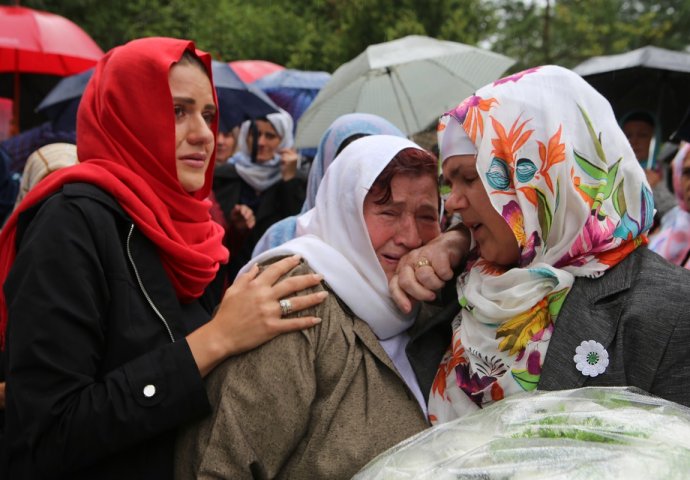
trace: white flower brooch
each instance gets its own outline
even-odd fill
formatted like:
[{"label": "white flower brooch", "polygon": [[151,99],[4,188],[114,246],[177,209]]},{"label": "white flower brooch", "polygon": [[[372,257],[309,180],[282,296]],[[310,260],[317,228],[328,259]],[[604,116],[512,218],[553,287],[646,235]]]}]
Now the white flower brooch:
[{"label": "white flower brooch", "polygon": [[573,358],[576,364],[577,370],[590,377],[596,377],[604,372],[609,363],[609,355],[603,345],[593,340],[583,341],[576,349],[576,354]]}]

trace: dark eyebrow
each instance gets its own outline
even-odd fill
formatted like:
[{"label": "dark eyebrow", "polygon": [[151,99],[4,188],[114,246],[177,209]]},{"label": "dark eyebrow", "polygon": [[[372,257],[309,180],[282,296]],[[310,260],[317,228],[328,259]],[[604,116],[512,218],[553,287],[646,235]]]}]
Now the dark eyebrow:
[{"label": "dark eyebrow", "polygon": [[[189,97],[173,97],[173,101],[175,102],[182,103],[189,105],[193,105],[196,103],[194,99]],[[215,111],[217,107],[213,104],[208,104],[204,106],[204,109],[210,109],[214,111]]]},{"label": "dark eyebrow", "polygon": [[452,181],[453,178],[457,178],[460,174],[460,167],[456,167],[452,169],[451,169],[448,176],[446,177],[445,178],[446,181]]}]

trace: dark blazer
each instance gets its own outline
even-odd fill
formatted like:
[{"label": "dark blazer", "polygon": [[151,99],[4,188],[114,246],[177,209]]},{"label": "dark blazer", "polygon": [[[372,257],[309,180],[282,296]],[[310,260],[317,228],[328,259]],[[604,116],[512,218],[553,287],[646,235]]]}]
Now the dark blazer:
[{"label": "dark blazer", "polygon": [[[577,278],[560,311],[544,362],[538,389],[549,390],[571,389],[586,386],[635,386],[663,398],[690,406],[690,271],[671,264],[645,247],[640,247],[598,279]],[[407,351],[423,390],[428,397],[439,361],[450,343],[451,331],[450,323],[460,309],[456,299],[426,325],[418,326]],[[580,342],[593,339],[605,347],[609,355],[609,364],[604,373],[596,377],[585,376],[577,370],[573,359]]]},{"label": "dark blazer", "polygon": [[[258,198],[258,204],[253,208],[256,224],[239,245],[231,240],[225,243],[231,251],[230,263],[228,267],[228,281],[233,281],[238,271],[251,260],[253,250],[256,244],[270,226],[282,219],[299,213],[304,202],[306,191],[306,181],[301,177],[297,176],[289,181],[279,181],[261,193]],[[215,196],[225,216],[227,224],[231,226],[230,216],[234,206],[241,202],[242,189],[251,190],[250,186],[241,178],[233,164],[225,164],[215,169],[213,188]],[[231,238],[235,232],[227,232]]]},{"label": "dark blazer", "polygon": [[17,258],[4,287],[9,311],[8,340],[3,360],[7,383],[4,468],[0,469],[0,478],[139,479],[172,478],[174,437],[178,426],[211,411],[204,385],[184,336],[208,320],[217,296],[209,290],[201,300],[181,305],[152,244],[134,225],[112,197],[92,185],[71,184],[20,218]]}]

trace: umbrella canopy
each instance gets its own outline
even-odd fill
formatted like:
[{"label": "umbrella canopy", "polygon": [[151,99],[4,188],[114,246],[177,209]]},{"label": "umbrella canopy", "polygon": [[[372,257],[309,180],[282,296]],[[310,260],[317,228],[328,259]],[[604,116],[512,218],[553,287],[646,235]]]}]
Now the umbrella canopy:
[{"label": "umbrella canopy", "polygon": [[298,147],[315,146],[326,128],[340,115],[356,112],[377,114],[392,122],[404,132],[409,135],[422,131],[443,114],[480,87],[500,77],[515,61],[505,56],[479,48],[455,42],[444,41],[422,36],[409,36],[397,40],[370,46],[354,59],[342,65],[337,69],[298,123],[296,143]]},{"label": "umbrella canopy", "polygon": [[302,115],[311,104],[321,89],[331,78],[330,73],[319,71],[303,71],[291,69],[283,69],[260,78],[252,84],[261,89],[279,106],[291,114],[296,123]]},{"label": "umbrella canopy", "polygon": [[634,110],[645,110],[655,115],[661,124],[663,140],[667,140],[681,122],[684,113],[690,104],[690,54],[651,46],[648,46],[621,54],[593,57],[578,65],[573,70],[584,78],[605,97],[609,100],[618,119]]},{"label": "umbrella canopy", "polygon": [[40,103],[35,110],[45,115],[53,124],[57,130],[67,131],[76,129],[76,114],[81,97],[88,82],[93,74],[94,69],[92,68],[81,73],[69,76],[62,79],[57,84]]},{"label": "umbrella canopy", "polygon": [[224,128],[229,129],[249,119],[261,117],[278,111],[278,107],[266,94],[256,87],[246,84],[228,64],[218,61],[213,61],[212,66],[214,82],[217,91],[219,114]]},{"label": "umbrella canopy", "polygon": [[66,18],[50,13],[17,6],[0,6],[0,72],[16,72],[53,74],[64,76],[80,72],[92,66],[103,56],[103,52],[93,40],[78,26]]},{"label": "umbrella canopy", "polygon": [[251,83],[271,73],[284,69],[284,67],[269,61],[261,60],[237,60],[237,61],[228,62],[231,67],[244,82]]},{"label": "umbrella canopy", "polygon": [[[0,95],[12,97],[14,101],[14,117],[16,122],[20,115],[19,102],[21,87],[19,74],[42,74],[62,76],[78,73],[93,66],[103,56],[103,52],[93,40],[78,26],[66,18],[50,13],[17,6],[0,6],[0,72],[14,73],[13,87],[8,88],[9,82],[2,82],[4,86]],[[36,103],[22,109],[22,118],[33,111]],[[57,80],[57,77],[48,79],[53,86]],[[42,95],[34,100],[37,104]]]},{"label": "umbrella canopy", "polygon": [[[218,61],[212,61],[212,69],[219,105],[219,113],[222,124],[229,129],[247,119],[260,117],[279,110],[269,97],[259,89],[243,82],[235,72],[225,63]],[[74,130],[76,126],[76,115],[79,103],[84,90],[93,73],[93,68],[81,73],[64,78],[55,86],[41,102],[36,110],[50,119],[57,130]]]}]

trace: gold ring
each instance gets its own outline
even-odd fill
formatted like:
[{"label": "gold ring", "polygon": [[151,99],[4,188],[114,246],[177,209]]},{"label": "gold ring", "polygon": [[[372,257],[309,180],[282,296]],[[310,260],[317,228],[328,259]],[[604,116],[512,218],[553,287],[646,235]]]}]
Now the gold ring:
[{"label": "gold ring", "polygon": [[416,270],[422,267],[427,266],[431,266],[431,262],[426,258],[425,257],[421,257],[415,264],[414,266],[415,268],[414,269]]},{"label": "gold ring", "polygon": [[281,316],[285,316],[289,315],[292,311],[293,309],[291,301],[288,299],[283,299],[279,301],[279,303],[281,311]]}]

